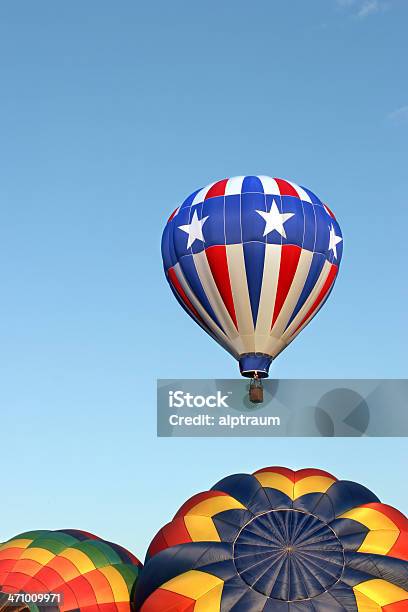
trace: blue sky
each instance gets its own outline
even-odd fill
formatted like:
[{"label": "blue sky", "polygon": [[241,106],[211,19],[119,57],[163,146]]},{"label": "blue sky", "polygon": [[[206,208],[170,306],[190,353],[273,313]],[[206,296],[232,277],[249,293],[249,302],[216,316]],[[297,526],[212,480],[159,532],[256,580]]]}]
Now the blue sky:
[{"label": "blue sky", "polygon": [[335,210],[345,237],[344,257],[336,288],[323,311],[274,364],[272,376],[290,378],[407,377],[406,271],[408,90],[405,72],[407,5],[403,0],[324,0],[283,2],[230,0],[195,3],[183,1],[145,3],[92,0],[83,3],[7,2],[0,5],[1,142],[0,221],[0,399],[2,442],[1,481],[3,496],[0,541],[26,529],[75,527],[89,530],[128,546],[141,557],[155,532],[189,495],[209,487],[225,474],[280,464],[295,468],[316,466],[367,484],[385,501],[407,511],[408,494],[400,479],[406,465],[404,439],[253,440],[155,439],[155,378],[237,378],[237,364],[183,313],[171,294],[163,277],[160,254],[161,231],[169,214],[190,192],[216,179],[241,174],[267,174],[292,180],[312,189]]}]

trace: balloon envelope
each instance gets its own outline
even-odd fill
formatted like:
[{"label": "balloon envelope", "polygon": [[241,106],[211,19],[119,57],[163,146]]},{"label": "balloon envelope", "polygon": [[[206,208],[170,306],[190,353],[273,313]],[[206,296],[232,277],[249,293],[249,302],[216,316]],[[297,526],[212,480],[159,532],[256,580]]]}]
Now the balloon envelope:
[{"label": "balloon envelope", "polygon": [[213,183],[193,193],[173,212],[164,230],[162,241],[162,253],[166,276],[172,290],[180,304],[197,323],[239,361],[241,373],[245,376],[267,376],[271,362],[298,334],[311,320],[326,301],[336,279],[342,255],[342,233],[332,211],[312,192],[289,181],[263,176],[240,176]]},{"label": "balloon envelope", "polygon": [[142,612],[158,612],[162,610],[228,612],[334,612],[379,610],[401,612],[408,609],[408,523],[406,517],[396,509],[380,502],[376,495],[360,484],[338,480],[331,474],[317,469],[305,469],[295,472],[283,467],[269,467],[252,474],[237,474],[225,478],[208,491],[194,496],[183,505],[170,523],[161,529],[150,545],[142,575],[137,587],[138,609]]},{"label": "balloon envelope", "polygon": [[[56,531],[39,530],[23,533],[0,545],[0,593],[9,593],[43,594],[48,593],[60,594],[62,600],[58,607],[51,607],[50,610],[92,612],[128,612],[134,609],[134,590],[142,565],[130,552],[118,545],[101,539],[87,532],[67,529]],[[0,600],[0,609],[11,609],[6,597],[3,595]],[[31,610],[45,609],[38,604],[29,606]],[[28,610],[27,604],[20,607],[12,606],[14,610]]]}]

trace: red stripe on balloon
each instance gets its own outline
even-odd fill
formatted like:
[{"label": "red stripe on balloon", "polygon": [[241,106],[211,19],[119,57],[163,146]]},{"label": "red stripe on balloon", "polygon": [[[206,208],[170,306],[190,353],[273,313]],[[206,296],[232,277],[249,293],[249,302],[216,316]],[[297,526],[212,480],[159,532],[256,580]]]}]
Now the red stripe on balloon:
[{"label": "red stripe on balloon", "polygon": [[67,576],[72,576],[76,574],[77,569],[73,562],[61,556],[57,555],[57,556],[51,559],[46,566],[53,569],[60,574],[62,578],[66,579]]},{"label": "red stripe on balloon", "polygon": [[5,548],[2,550],[0,550],[0,562],[4,559],[19,559],[22,553],[25,549],[17,548],[19,547],[10,546],[10,548]]},{"label": "red stripe on balloon", "polygon": [[[47,592],[55,590],[61,583],[64,579],[57,570],[44,566],[36,573],[36,578],[43,583],[46,587]],[[18,571],[17,567],[14,569]]]},{"label": "red stripe on balloon", "polygon": [[0,585],[4,585],[7,577],[10,571],[12,571],[15,566],[16,563],[14,559],[9,559],[5,560],[2,560],[1,564],[0,579]]},{"label": "red stripe on balloon", "polygon": [[331,210],[327,205],[328,204],[324,204],[324,207],[330,216],[334,219],[335,219],[335,215],[334,214]]},{"label": "red stripe on balloon", "polygon": [[396,526],[400,530],[400,534],[393,546],[387,554],[389,556],[394,557],[408,561],[408,519],[399,511],[391,506],[377,502],[375,502],[359,506],[365,508],[371,508],[381,513],[391,520]]},{"label": "red stripe on balloon", "polygon": [[312,469],[304,469],[298,470],[295,474],[295,478],[296,482],[298,482],[303,479],[308,477],[317,476],[325,477],[333,479],[335,482],[338,479],[331,474],[325,471],[318,469],[314,469],[310,468]]},{"label": "red stripe on balloon", "polygon": [[167,542],[165,538],[163,532],[162,528],[154,537],[148,549],[147,554],[147,560],[162,550],[167,549]]},{"label": "red stripe on balloon", "polygon": [[389,505],[378,502],[374,502],[358,506],[364,508],[370,508],[382,513],[401,529],[408,531],[408,519],[400,511]]},{"label": "red stripe on balloon", "polygon": [[69,581],[69,585],[73,592],[73,593],[77,600],[80,608],[82,602],[86,601],[89,605],[93,605],[97,604],[95,593],[87,579],[82,575],[76,577]]},{"label": "red stripe on balloon", "polygon": [[271,473],[271,472],[279,474],[286,477],[292,481],[294,482],[295,480],[295,472],[292,470],[287,468],[275,466],[273,467],[264,468],[253,473],[255,475],[266,472]]},{"label": "red stripe on balloon", "polygon": [[194,612],[196,601],[188,597],[160,588],[153,592],[142,605],[141,612]]},{"label": "red stripe on balloon", "polygon": [[106,600],[108,597],[111,602],[114,602],[114,596],[111,584],[107,577],[98,569],[96,569],[86,573],[86,579],[91,585],[95,594],[96,599],[103,594],[103,598]]},{"label": "red stripe on balloon", "polygon": [[226,185],[227,185],[229,179],[225,179],[215,183],[209,190],[205,196],[205,200],[206,200],[213,197],[220,196],[224,196],[225,194]]},{"label": "red stripe on balloon", "polygon": [[314,315],[324,299],[326,298],[332,286],[337,275],[338,269],[336,265],[332,264],[329,274],[318,296],[312,306],[309,310],[296,329],[293,333],[296,333],[309,318]]},{"label": "red stripe on balloon", "polygon": [[174,268],[170,268],[167,273],[168,273],[169,279],[172,285],[187,308],[192,311],[197,318],[201,321],[201,317],[187,296],[179,281],[175,272]]},{"label": "red stripe on balloon", "polygon": [[382,608],[383,612],[407,612],[408,608],[408,599],[404,599],[404,600],[394,603],[386,605]]},{"label": "red stripe on balloon", "polygon": [[[40,571],[37,576],[46,586],[45,592],[51,592],[63,594],[64,608],[68,610],[78,608],[81,602],[78,600],[73,591],[66,582],[67,576],[65,577],[56,570],[44,566]],[[74,567],[71,571],[71,576],[74,575],[72,572],[78,572],[78,569]]]},{"label": "red stripe on balloon", "polygon": [[11,572],[7,577],[6,582],[2,585],[2,589],[6,592],[12,593],[17,592],[22,589],[29,577],[22,573]]},{"label": "red stripe on balloon", "polygon": [[182,517],[186,515],[191,509],[201,502],[214,497],[227,496],[229,494],[219,491],[212,490],[197,494],[192,497],[183,504],[174,517]]},{"label": "red stripe on balloon", "polygon": [[298,198],[299,198],[298,192],[295,189],[291,184],[286,181],[282,179],[274,178],[276,179],[274,179],[278,186],[281,195],[284,196],[294,196]]},{"label": "red stripe on balloon", "polygon": [[175,519],[163,529],[163,533],[167,543],[168,547],[183,543],[190,542],[192,541],[191,537],[185,525],[184,518],[180,517]]},{"label": "red stripe on balloon", "polygon": [[218,245],[207,248],[206,250],[206,254],[213,278],[227,310],[233,321],[236,328],[238,327],[237,323],[229,273],[227,256],[225,245]]},{"label": "red stripe on balloon", "polygon": [[26,592],[36,593],[47,592],[47,585],[45,584],[37,578],[28,576],[27,574],[20,573],[14,570],[7,578],[7,587],[12,587],[20,589]]},{"label": "red stripe on balloon", "polygon": [[302,249],[298,246],[294,245],[282,245],[280,265],[278,284],[274,309],[271,327],[272,328],[275,323],[284,304],[293,281],[296,272]]},{"label": "red stripe on balloon", "polygon": [[[84,611],[85,607],[82,600],[71,588],[68,583],[63,583],[54,591],[62,594],[63,598],[63,607],[61,608],[61,612],[65,610],[75,610],[80,609]],[[78,571],[78,569],[75,570]]]},{"label": "red stripe on balloon", "polygon": [[389,556],[408,561],[408,533],[405,531],[401,532],[393,546],[387,554]]},{"label": "red stripe on balloon", "polygon": [[167,223],[168,222],[170,222],[178,212],[179,208],[178,206],[173,212],[168,219]]},{"label": "red stripe on balloon", "polygon": [[186,527],[183,516],[175,519],[160,530],[156,535],[149,547],[147,556],[149,558],[155,555],[159,552],[170,547],[192,541],[191,537]]}]

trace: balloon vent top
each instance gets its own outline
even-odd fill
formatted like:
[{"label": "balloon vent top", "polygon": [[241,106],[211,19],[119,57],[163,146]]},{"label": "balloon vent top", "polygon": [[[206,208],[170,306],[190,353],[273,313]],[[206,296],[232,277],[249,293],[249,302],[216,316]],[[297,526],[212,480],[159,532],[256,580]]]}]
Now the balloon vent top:
[{"label": "balloon vent top", "polygon": [[341,578],[344,567],[344,553],[342,545],[332,529],[322,520],[311,514],[295,510],[278,510],[259,515],[246,524],[239,534],[234,545],[234,562],[240,576],[252,589],[272,599],[284,601],[298,601],[315,597],[330,589]]}]

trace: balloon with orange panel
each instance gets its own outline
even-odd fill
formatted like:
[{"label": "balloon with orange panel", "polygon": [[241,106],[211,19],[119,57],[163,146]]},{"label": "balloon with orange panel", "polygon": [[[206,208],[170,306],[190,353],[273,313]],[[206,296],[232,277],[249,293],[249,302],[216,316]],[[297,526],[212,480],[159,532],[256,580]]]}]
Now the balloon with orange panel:
[{"label": "balloon with orange panel", "polygon": [[[104,540],[84,531],[66,529],[55,531],[40,530],[23,533],[0,545],[0,610],[10,609],[10,595],[27,594],[30,605],[17,601],[12,610],[32,610],[43,609],[39,602],[45,601],[43,596],[53,594],[56,598],[48,599],[48,609],[57,609],[63,612],[73,611],[90,612],[128,612],[135,609],[134,594],[135,588],[142,566],[136,557],[121,546]],[[58,606],[51,606],[54,602],[58,602]]]},{"label": "balloon with orange panel", "polygon": [[144,569],[136,589],[137,609],[141,612],[344,612],[401,612],[408,609],[408,526],[406,517],[397,510],[381,502],[370,490],[355,482],[339,480],[333,475],[318,469],[291,470],[283,467],[269,467],[251,474],[236,474],[223,479],[210,490],[193,497],[182,506],[172,521],[162,528],[149,546]]}]

